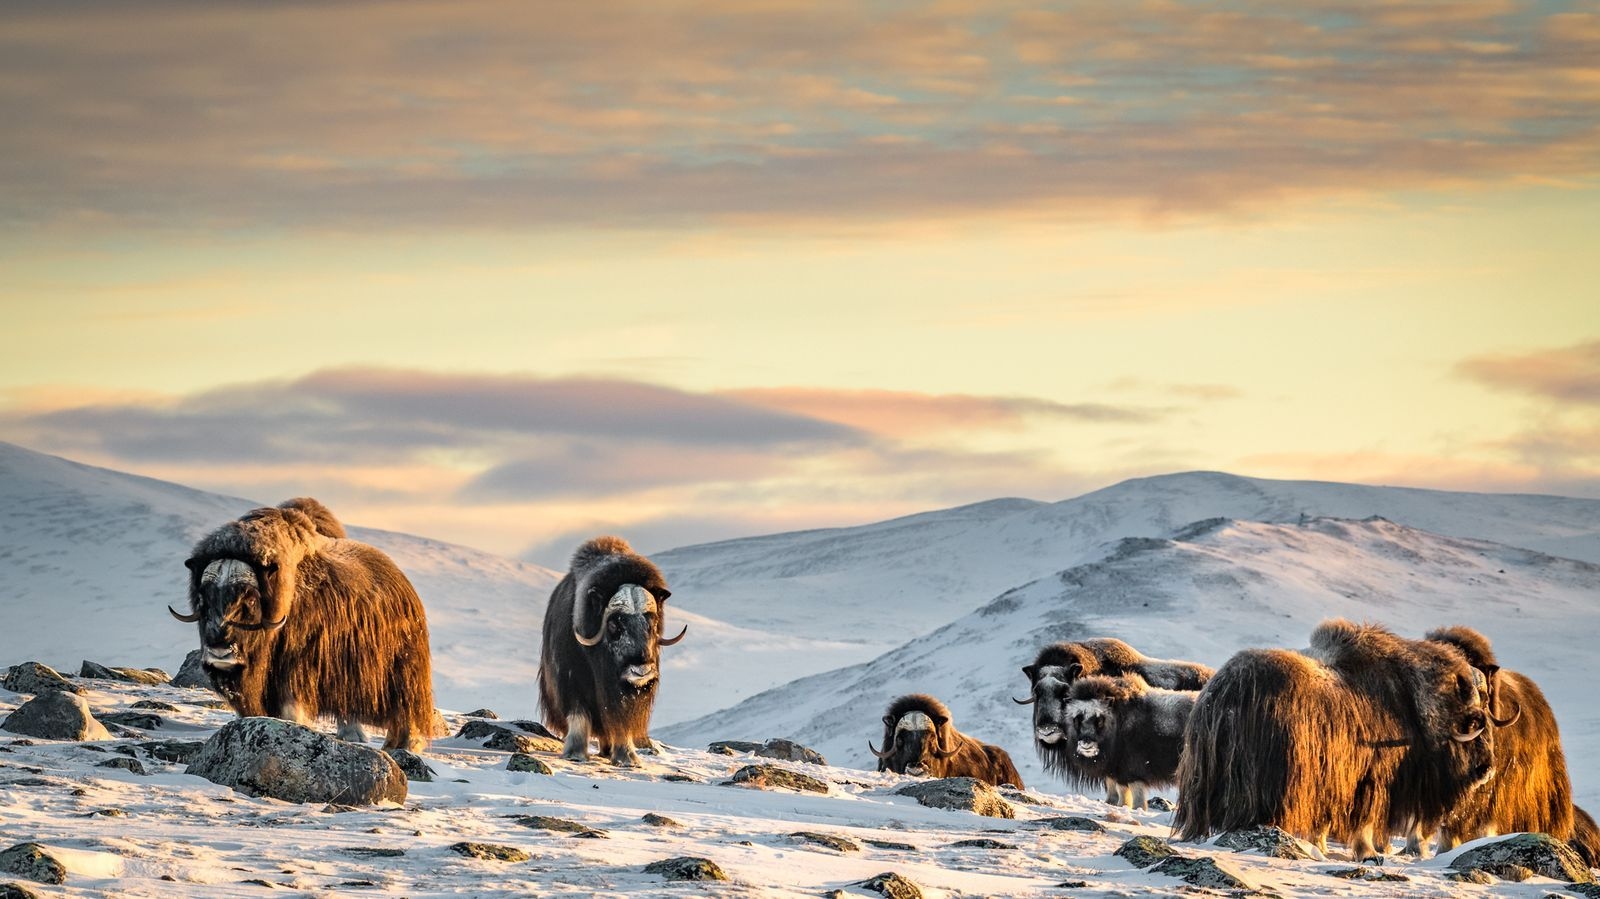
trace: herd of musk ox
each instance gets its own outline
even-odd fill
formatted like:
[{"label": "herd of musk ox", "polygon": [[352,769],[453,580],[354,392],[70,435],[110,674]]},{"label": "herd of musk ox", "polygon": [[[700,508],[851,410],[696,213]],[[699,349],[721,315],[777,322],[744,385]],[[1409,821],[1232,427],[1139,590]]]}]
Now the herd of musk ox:
[{"label": "herd of musk ox", "polygon": [[[1325,850],[1331,837],[1359,861],[1379,856],[1399,837],[1409,853],[1426,856],[1433,835],[1441,852],[1478,837],[1533,830],[1570,842],[1592,867],[1600,864],[1600,829],[1575,805],[1554,714],[1536,683],[1498,665],[1487,638],[1468,627],[1445,627],[1413,641],[1376,625],[1330,619],[1312,631],[1308,648],[1242,650],[1215,670],[1198,663],[1148,658],[1120,639],[1104,638],[1049,645],[1024,670],[1035,743],[1046,771],[1076,786],[1104,786],[1109,803],[1144,807],[1149,789],[1178,788],[1173,830],[1184,841],[1251,826],[1276,826]],[[380,550],[348,538],[337,518],[315,499],[299,498],[244,514],[200,540],[188,561],[190,611],[172,616],[198,625],[204,669],[214,687],[240,716],[267,715],[307,724],[331,715],[343,740],[365,740],[362,724],[384,729],[386,747],[422,749],[429,739],[433,707],[428,631],[422,602],[402,571]],[[587,761],[593,744],[616,766],[638,765],[638,750],[652,751],[648,722],[660,680],[659,651],[685,637],[662,638],[667,585],[660,569],[618,537],[599,537],[580,545],[546,606],[538,687],[543,722],[564,740],[564,757]],[[957,731],[948,707],[928,694],[895,697],[882,718],[881,749],[868,742],[881,770],[924,777],[966,777],[1022,789],[1022,780],[1007,751]]]}]

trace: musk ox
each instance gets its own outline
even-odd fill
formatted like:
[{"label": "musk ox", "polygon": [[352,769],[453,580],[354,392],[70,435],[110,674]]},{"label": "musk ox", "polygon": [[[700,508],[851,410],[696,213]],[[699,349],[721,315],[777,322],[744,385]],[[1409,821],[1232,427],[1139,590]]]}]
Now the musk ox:
[{"label": "musk ox", "polygon": [[1107,782],[1121,785],[1130,792],[1129,800],[1134,808],[1145,808],[1148,789],[1175,785],[1185,728],[1199,692],[1154,688],[1133,674],[1113,678],[1102,674],[1079,679],[1071,686],[1061,743],[1068,748],[1070,779],[1082,784]]},{"label": "musk ox", "polygon": [[317,532],[331,538],[344,539],[348,536],[342,524],[332,512],[322,502],[310,497],[296,497],[284,501],[278,505],[279,509],[287,510],[294,509],[306,515],[312,522]]},{"label": "musk ox", "polygon": [[883,741],[885,748],[881,751],[868,742],[869,749],[878,759],[878,771],[942,778],[949,777],[970,777],[997,786],[1005,784],[1024,790],[1023,781],[1007,752],[999,747],[983,743],[960,732],[953,726],[948,708],[938,700],[925,694],[908,694],[893,700],[882,720],[884,725]]},{"label": "musk ox", "polygon": [[1315,629],[1306,654],[1282,650],[1247,650],[1234,655],[1200,692],[1187,729],[1179,769],[1180,800],[1173,824],[1183,840],[1199,840],[1215,833],[1256,825],[1273,825],[1325,848],[1329,835],[1343,841],[1357,861],[1378,856],[1377,838],[1386,839],[1393,821],[1438,820],[1470,790],[1493,775],[1493,733],[1483,695],[1486,680],[1454,645],[1404,639],[1379,626],[1332,619]]},{"label": "musk ox", "polygon": [[[1134,674],[1156,689],[1198,691],[1212,675],[1212,669],[1197,663],[1146,657],[1121,639],[1099,638],[1079,642],[1066,642],[1050,645],[1041,650],[1033,663],[1021,669],[1030,681],[1030,698],[1012,700],[1020,704],[1032,704],[1035,747],[1047,772],[1081,786],[1089,782],[1077,766],[1072,745],[1065,740],[1066,712],[1073,683],[1083,677],[1098,675],[1117,676]],[[1132,805],[1139,790],[1109,779],[1104,782],[1106,802],[1116,805]]]},{"label": "musk ox", "polygon": [[659,647],[674,645],[682,639],[687,628],[671,639],[662,639],[662,620],[669,591],[661,571],[619,537],[602,536],[586,542],[574,552],[569,573],[556,585],[547,607],[543,629],[539,679],[540,704],[545,725],[556,735],[565,735],[564,758],[586,761],[592,737],[614,765],[638,766],[636,746],[649,747],[649,721],[659,682]]},{"label": "musk ox", "polygon": [[[362,723],[384,728],[387,748],[425,749],[432,726],[431,658],[425,612],[417,593],[400,569],[380,550],[357,541],[332,538],[319,531],[319,521],[286,502],[285,507],[256,509],[200,539],[188,561],[190,613],[168,610],[181,621],[197,622],[202,646],[202,665],[212,684],[240,716],[271,716],[308,724],[324,714],[336,718],[341,739],[363,741]],[[342,530],[326,508],[312,500],[335,529]]]},{"label": "musk ox", "polygon": [[1590,815],[1580,807],[1574,806],[1574,837],[1571,842],[1572,847],[1576,850],[1590,868],[1600,867],[1600,827]]},{"label": "musk ox", "polygon": [[1441,853],[1478,837],[1518,832],[1542,832],[1562,840],[1572,841],[1575,831],[1571,786],[1554,712],[1536,684],[1516,672],[1500,668],[1488,641],[1481,633],[1465,627],[1449,627],[1428,632],[1426,640],[1455,647],[1486,679],[1485,699],[1495,730],[1493,748],[1494,778],[1470,791],[1441,820],[1424,821],[1408,835],[1407,852],[1426,855],[1425,834],[1437,825]]}]

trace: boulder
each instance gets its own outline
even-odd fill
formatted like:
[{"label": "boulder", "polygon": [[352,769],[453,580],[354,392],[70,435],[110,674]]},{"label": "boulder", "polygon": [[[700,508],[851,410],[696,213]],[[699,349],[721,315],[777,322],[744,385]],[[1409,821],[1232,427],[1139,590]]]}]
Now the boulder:
[{"label": "boulder", "polygon": [[707,752],[728,755],[750,752],[752,753],[761,748],[764,744],[745,741],[717,741],[709,744]]},{"label": "boulder", "polygon": [[1451,863],[1452,868],[1459,871],[1476,870],[1498,875],[1516,868],[1526,868],[1537,874],[1569,883],[1594,883],[1594,875],[1574,850],[1564,842],[1542,833],[1518,834],[1467,850],[1456,857]]},{"label": "boulder", "polygon": [[119,712],[103,713],[97,717],[104,723],[143,729],[154,729],[162,727],[165,722],[160,716],[152,713],[127,711]]},{"label": "boulder", "polygon": [[861,848],[859,844],[847,838],[831,834],[806,831],[792,832],[789,837],[802,843],[819,846],[843,853],[850,852],[860,852]]},{"label": "boulder", "polygon": [[549,765],[541,759],[525,753],[517,752],[512,755],[508,761],[507,766],[507,771],[528,772],[546,775],[553,775],[554,771]]},{"label": "boulder", "polygon": [[500,716],[491,710],[486,708],[481,708],[476,710],[464,713],[466,717],[489,719],[498,720]]},{"label": "boulder", "polygon": [[292,722],[263,717],[246,717],[229,722],[209,738],[186,772],[253,796],[267,796],[294,803],[331,803],[367,805],[385,801],[401,802],[407,797],[407,777],[388,755],[371,747],[341,741]]},{"label": "boulder", "polygon": [[1015,817],[1015,811],[992,786],[970,777],[959,777],[924,781],[908,785],[896,790],[896,794],[912,797],[926,807],[969,811],[979,815],[1011,819]]},{"label": "boulder", "polygon": [[516,733],[504,728],[483,742],[484,748],[498,751],[527,754],[538,752],[557,753],[562,751],[563,746],[561,742],[553,739]]},{"label": "boulder", "polygon": [[181,711],[178,707],[169,703],[156,700],[140,700],[133,703],[129,708],[153,711],[162,711],[171,713]]},{"label": "boulder", "polygon": [[650,863],[644,867],[644,873],[659,875],[669,881],[727,881],[728,878],[721,868],[709,859],[698,857],[674,857]]},{"label": "boulder", "polygon": [[120,756],[98,763],[97,767],[110,768],[125,770],[136,775],[144,776],[148,773],[139,759]]},{"label": "boulder", "polygon": [[822,765],[827,765],[825,758],[811,749],[789,740],[774,738],[754,750],[755,756],[773,759]]},{"label": "boulder", "polygon": [[169,684],[172,679],[164,671],[155,668],[139,669],[124,667],[111,667],[85,660],[81,664],[79,676],[85,678],[106,679],[152,686]]},{"label": "boulder", "polygon": [[448,847],[453,851],[470,858],[512,862],[520,862],[527,861],[532,857],[525,851],[518,848],[504,845],[473,842],[460,842]]},{"label": "boulder", "polygon": [[999,849],[1012,850],[1019,848],[1015,845],[990,838],[974,838],[959,841],[949,844],[949,848]]},{"label": "boulder", "polygon": [[60,861],[50,855],[46,847],[34,842],[27,842],[11,846],[0,853],[0,872],[16,875],[37,882],[51,884],[63,884],[66,879],[66,868]]},{"label": "boulder", "polygon": [[209,689],[212,685],[202,666],[202,650],[196,649],[188,653],[181,664],[177,673],[171,680],[172,686],[191,688],[205,688]]},{"label": "boulder", "polygon": [[18,883],[12,882],[0,882],[0,899],[41,899],[38,893]]},{"label": "boulder", "polygon": [[137,743],[138,748],[143,750],[151,757],[165,762],[189,764],[205,745],[203,741],[161,740]]},{"label": "boulder", "polygon": [[111,734],[91,713],[87,702],[78,694],[52,691],[38,694],[10,714],[0,725],[0,729],[14,733],[54,740],[94,741],[111,739]]},{"label": "boulder", "polygon": [[1153,836],[1139,835],[1127,841],[1115,851],[1114,855],[1123,858],[1136,868],[1148,868],[1168,858],[1179,857],[1178,851],[1165,841]]},{"label": "boulder", "polygon": [[37,694],[47,692],[65,692],[79,694],[85,692],[81,686],[74,684],[50,667],[35,661],[10,666],[0,684],[6,690],[17,693]]},{"label": "boulder", "polygon": [[655,827],[672,828],[677,828],[682,826],[678,821],[665,816],[661,815],[653,813],[647,813],[640,819],[645,823]]},{"label": "boulder", "polygon": [[397,765],[409,781],[428,782],[433,782],[435,772],[426,764],[422,757],[411,751],[399,748],[387,748],[383,750]]},{"label": "boulder", "polygon": [[1284,859],[1307,860],[1315,858],[1309,847],[1287,832],[1272,826],[1257,826],[1227,832],[1216,839],[1215,845],[1239,852],[1256,851],[1265,856]]},{"label": "boulder", "polygon": [[885,872],[858,884],[861,888],[877,892],[890,899],[922,899],[922,892],[915,883],[895,872]]},{"label": "boulder", "polygon": [[778,788],[823,794],[829,793],[829,787],[826,782],[773,765],[748,765],[736,771],[729,782],[732,785],[746,785],[766,789]]},{"label": "boulder", "polygon": [[1181,879],[1194,886],[1211,889],[1254,891],[1256,887],[1245,879],[1240,873],[1212,858],[1204,856],[1192,858],[1174,855],[1161,860],[1154,865],[1152,872]]},{"label": "boulder", "polygon": [[1106,831],[1105,827],[1092,819],[1080,816],[1063,816],[1038,819],[1030,823],[1036,826],[1054,830],[1093,833],[1102,833]]}]

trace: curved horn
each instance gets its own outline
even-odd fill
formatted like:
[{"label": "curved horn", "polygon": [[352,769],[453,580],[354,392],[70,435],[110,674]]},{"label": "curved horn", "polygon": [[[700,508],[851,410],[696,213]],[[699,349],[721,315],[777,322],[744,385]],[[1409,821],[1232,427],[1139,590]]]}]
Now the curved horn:
[{"label": "curved horn", "polygon": [[936,758],[945,759],[957,754],[958,747],[948,745],[946,734],[950,724],[946,721],[936,725],[933,737],[932,753]]},{"label": "curved horn", "polygon": [[603,616],[597,631],[592,638],[586,637],[580,630],[582,622],[586,614],[586,609],[589,591],[585,591],[577,597],[573,610],[573,635],[577,642],[584,647],[592,647],[599,644],[605,632],[610,614],[610,608]]},{"label": "curved horn", "polygon": [[683,639],[686,634],[687,628],[686,624],[677,636],[669,639],[664,638],[659,640],[659,646],[671,646],[675,645]]},{"label": "curved horn", "polygon": [[232,625],[242,630],[251,631],[274,630],[282,627],[287,619],[286,615],[272,621],[268,621],[252,623],[239,623]]},{"label": "curved horn", "polygon": [[1037,700],[1037,696],[1031,696],[1027,699],[1019,699],[1012,697],[1013,702],[1020,705],[1027,705],[1034,704]]},{"label": "curved horn", "polygon": [[1462,743],[1466,743],[1474,741],[1484,732],[1484,728],[1480,726],[1466,733],[1460,733],[1452,732],[1451,736],[1453,740]]},{"label": "curved horn", "polygon": [[1520,718],[1522,711],[1520,704],[1513,700],[1514,710],[1510,717],[1506,719],[1497,718],[1492,714],[1488,714],[1488,720],[1497,727],[1508,727],[1516,723]]},{"label": "curved horn", "polygon": [[893,748],[893,743],[888,744],[889,748],[883,752],[876,749],[869,739],[868,743],[869,749],[878,759],[886,759],[892,754]]},{"label": "curved horn", "polygon": [[198,621],[202,617],[200,613],[196,612],[189,615],[180,614],[168,604],[169,613],[176,619],[182,622],[191,623]]}]

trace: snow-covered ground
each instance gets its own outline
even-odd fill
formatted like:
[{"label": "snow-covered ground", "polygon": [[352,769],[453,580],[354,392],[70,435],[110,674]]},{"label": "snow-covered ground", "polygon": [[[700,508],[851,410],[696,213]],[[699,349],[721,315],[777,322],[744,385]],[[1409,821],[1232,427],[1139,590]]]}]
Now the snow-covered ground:
[{"label": "snow-covered ground", "polygon": [[[893,870],[921,887],[924,896],[1172,896],[1191,889],[1175,878],[1140,870],[1112,853],[1133,835],[1167,836],[1170,813],[1118,811],[1086,797],[1011,794],[1015,820],[927,808],[892,791],[910,779],[834,767],[773,763],[829,782],[827,796],[722,785],[732,772],[754,760],[670,747],[639,770],[619,770],[599,761],[579,765],[542,753],[554,776],[507,771],[508,756],[455,739],[440,740],[425,756],[438,777],[432,783],[412,783],[404,805],[348,810],[252,798],[183,773],[185,766],[144,758],[147,776],[99,766],[130,740],[80,744],[0,739],[0,843],[40,842],[68,868],[64,887],[37,887],[40,894],[69,896],[252,897],[284,889],[293,895],[562,896],[714,895],[815,897],[840,888],[848,895],[875,896],[854,885]],[[1257,886],[1283,896],[1543,897],[1559,885],[1547,880],[1474,887],[1445,880],[1448,858],[1421,863],[1392,860],[1382,871],[1407,879],[1388,883],[1333,878],[1348,862],[1276,860],[1204,846],[1179,845],[1186,855],[1211,855]],[[96,712],[125,710],[141,698],[179,706],[150,737],[200,740],[230,719],[227,713],[198,706],[211,698],[206,691],[86,681],[88,702]],[[722,884],[667,883],[642,869],[650,862],[678,856],[708,857],[731,878]],[[520,863],[467,859],[448,848],[463,840],[516,847],[532,857]],[[512,816],[559,817],[605,833],[604,839],[523,827]],[[1041,828],[1039,818],[1088,816],[1107,828],[1103,834]],[[849,840],[856,848],[825,848],[793,834],[815,831]],[[666,816],[681,826],[657,827],[640,819],[648,812]],[[25,698],[0,691],[0,716]],[[958,846],[965,840],[995,841],[982,847]]]}]

